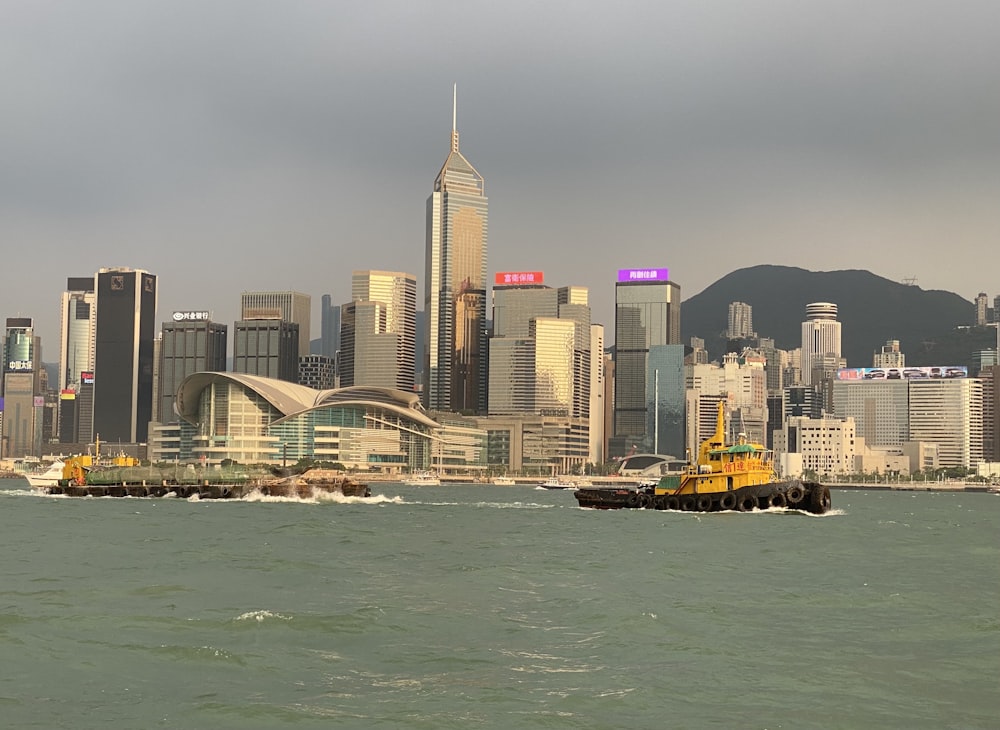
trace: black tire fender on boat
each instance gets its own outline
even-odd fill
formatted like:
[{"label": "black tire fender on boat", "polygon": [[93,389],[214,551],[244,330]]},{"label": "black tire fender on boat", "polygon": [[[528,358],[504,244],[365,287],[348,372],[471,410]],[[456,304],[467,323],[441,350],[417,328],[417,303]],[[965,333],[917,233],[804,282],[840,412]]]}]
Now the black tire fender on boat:
[{"label": "black tire fender on boat", "polygon": [[696,498],[695,507],[697,511],[706,512],[710,511],[712,506],[712,498],[708,495],[701,495]]},{"label": "black tire fender on boat", "polygon": [[681,498],[680,505],[681,510],[686,511],[693,511],[695,507],[695,500],[693,496],[685,496]]},{"label": "black tire fender on boat", "polygon": [[719,509],[725,511],[733,510],[736,507],[737,503],[736,495],[731,492],[727,492],[720,497],[719,502]]},{"label": "black tire fender on boat", "polygon": [[768,508],[783,508],[786,506],[787,502],[785,495],[780,492],[773,492],[768,498]]},{"label": "black tire fender on boat", "polygon": [[644,494],[639,494],[639,508],[646,509],[650,507],[652,503],[651,496]]},{"label": "black tire fender on boat", "polygon": [[627,496],[626,500],[626,506],[631,508],[635,508],[639,507],[640,503],[640,495],[636,493],[632,493]]},{"label": "black tire fender on boat", "polygon": [[674,496],[670,496],[666,498],[666,509],[675,511],[680,509],[680,501],[678,497]]},{"label": "black tire fender on boat", "polygon": [[796,506],[801,503],[805,496],[805,492],[802,486],[798,484],[794,484],[788,488],[785,494],[788,506]]},{"label": "black tire fender on boat", "polygon": [[738,511],[745,512],[754,510],[758,505],[757,497],[753,495],[743,495],[738,500],[737,507]]},{"label": "black tire fender on boat", "polygon": [[816,485],[811,489],[810,500],[810,511],[816,514],[824,514],[831,508],[832,502],[828,486]]},{"label": "black tire fender on boat", "polygon": [[669,498],[664,495],[661,495],[653,497],[653,507],[658,510],[664,510],[668,509],[668,500]]}]

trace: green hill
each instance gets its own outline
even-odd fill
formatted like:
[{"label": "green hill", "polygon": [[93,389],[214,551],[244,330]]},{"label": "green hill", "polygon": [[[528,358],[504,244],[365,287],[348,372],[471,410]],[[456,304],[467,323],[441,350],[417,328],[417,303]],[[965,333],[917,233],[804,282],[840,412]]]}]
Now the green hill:
[{"label": "green hill", "polygon": [[838,319],[842,324],[842,352],[851,367],[871,366],[873,353],[889,339],[899,340],[908,365],[968,365],[972,351],[996,347],[996,332],[993,328],[969,327],[975,320],[974,305],[957,294],[898,283],[862,270],[815,272],[793,267],[762,265],[734,271],[691,298],[683,300],[681,308],[682,338],[686,344],[692,336],[704,338],[712,358],[720,358],[727,346],[725,335],[729,302],[741,301],[753,306],[753,327],[760,336],[773,338],[780,349],[793,349],[801,345],[801,324],[805,319],[805,305],[814,302],[831,302],[838,305]]}]

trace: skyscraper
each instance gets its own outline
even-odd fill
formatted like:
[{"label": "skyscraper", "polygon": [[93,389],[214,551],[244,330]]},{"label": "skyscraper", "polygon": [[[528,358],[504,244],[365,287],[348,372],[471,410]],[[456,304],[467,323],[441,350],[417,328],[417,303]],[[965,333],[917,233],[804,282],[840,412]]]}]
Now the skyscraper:
[{"label": "skyscraper", "polygon": [[[658,445],[679,442],[668,433],[676,418],[676,412],[664,413],[657,419],[659,409],[668,405],[676,411],[676,404],[684,399],[665,389],[679,387],[675,379],[677,355],[659,347],[669,345],[679,345],[683,361],[683,351],[680,342],[680,285],[669,280],[668,269],[628,269],[619,271],[616,287],[615,387],[613,435],[609,442],[609,455],[621,457],[631,450],[658,451]],[[657,384],[656,370],[661,370],[663,379]]]},{"label": "skyscraper", "polygon": [[258,320],[277,319],[298,324],[298,338],[297,357],[304,357],[310,355],[311,319],[311,299],[309,295],[293,291],[246,291],[241,293],[241,320]]},{"label": "skyscraper", "polygon": [[178,418],[174,412],[173,406],[179,386],[186,377],[197,372],[226,370],[227,340],[228,327],[224,324],[212,322],[207,311],[191,312],[173,312],[172,321],[163,323],[158,374],[159,379],[157,413],[157,421],[164,423],[176,422]]},{"label": "skyscraper", "polygon": [[61,297],[60,316],[61,320],[60,335],[60,358],[59,384],[60,391],[80,385],[80,373],[85,372],[93,372],[96,324],[96,295],[93,276],[68,278],[66,290]]},{"label": "skyscraper", "polygon": [[98,312],[95,337],[93,433],[104,442],[119,441],[129,443],[146,442],[148,433],[148,424],[152,420],[153,356],[157,299],[157,277],[147,271],[124,268],[102,268],[96,275],[96,304]]},{"label": "skyscraper", "polygon": [[822,379],[830,377],[845,364],[841,356],[841,323],[837,321],[838,308],[836,304],[824,302],[806,304],[806,321],[802,323],[801,370],[803,384],[819,385]]},{"label": "skyscraper", "polygon": [[[341,386],[356,385],[381,385],[407,391],[413,391],[414,381],[416,326],[416,277],[410,273],[368,270],[352,272],[352,304],[343,309],[351,309],[355,331],[351,344],[351,352],[344,351],[345,369],[349,364],[352,370],[351,382],[343,381]],[[358,332],[358,309],[363,310],[367,305],[374,305],[379,315],[362,315],[362,321],[368,323]],[[383,374],[378,377],[374,376],[378,370]],[[353,361],[346,363],[348,356]]]},{"label": "skyscraper", "polygon": [[341,311],[339,305],[333,305],[331,294],[323,294],[321,300],[321,347],[320,354],[334,359],[340,347],[340,317]]},{"label": "skyscraper", "polygon": [[488,209],[484,180],[460,152],[456,120],[457,112],[457,92],[453,107],[453,122],[450,151],[435,181],[426,209],[426,247],[425,310],[427,317],[424,405],[431,410],[485,412],[486,403],[486,298]]},{"label": "skyscraper", "polygon": [[3,363],[1,368],[0,391],[3,395],[2,447],[0,451],[4,457],[19,457],[27,455],[38,455],[41,444],[43,406],[41,401],[42,393],[41,370],[42,356],[40,338],[34,334],[32,319],[19,317],[6,319],[6,329],[3,341]]},{"label": "skyscraper", "polygon": [[250,374],[297,383],[300,345],[299,324],[275,317],[271,319],[266,318],[238,320],[234,325],[233,372]]}]

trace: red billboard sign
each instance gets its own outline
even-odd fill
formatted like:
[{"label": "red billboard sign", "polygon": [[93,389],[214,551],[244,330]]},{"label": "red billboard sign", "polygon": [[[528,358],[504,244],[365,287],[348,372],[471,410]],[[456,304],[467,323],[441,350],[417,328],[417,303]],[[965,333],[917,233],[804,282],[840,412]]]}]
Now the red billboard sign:
[{"label": "red billboard sign", "polygon": [[528,284],[544,284],[543,272],[499,272],[495,274],[495,285],[502,286],[514,286]]}]

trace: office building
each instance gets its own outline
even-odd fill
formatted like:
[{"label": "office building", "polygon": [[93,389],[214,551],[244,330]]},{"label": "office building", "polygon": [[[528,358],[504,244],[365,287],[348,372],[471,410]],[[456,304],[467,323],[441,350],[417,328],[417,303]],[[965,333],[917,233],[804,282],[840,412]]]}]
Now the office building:
[{"label": "office building", "polygon": [[95,338],[93,434],[104,442],[145,443],[153,412],[153,357],[157,300],[157,277],[147,271],[125,268],[101,268],[96,275],[96,304],[98,313]]},{"label": "office building", "polygon": [[311,320],[311,299],[309,295],[294,291],[246,291],[241,293],[241,320],[272,320],[276,319],[297,324],[298,339],[297,357],[304,357],[310,354]]},{"label": "office building", "polygon": [[4,458],[16,458],[31,455],[39,456],[42,439],[44,399],[41,341],[34,333],[32,318],[7,318],[3,342],[3,363],[0,381],[4,416],[0,433],[3,442],[0,450]]},{"label": "office building", "polygon": [[666,345],[680,345],[680,316],[681,296],[680,285],[669,280],[668,269],[628,269],[619,271],[616,287],[614,432],[609,444],[609,457],[623,457],[634,447],[645,454],[656,450],[650,425],[655,422],[654,395],[654,375],[657,365],[650,360],[650,349]]},{"label": "office building", "polygon": [[938,444],[938,462],[941,467],[960,467],[973,470],[983,458],[983,384],[980,379],[955,377],[951,378],[924,378],[909,381],[909,440],[930,442]]},{"label": "office building", "polygon": [[171,321],[162,323],[158,372],[158,411],[155,421],[168,424],[178,420],[174,407],[177,390],[186,377],[194,373],[207,371],[224,372],[227,368],[227,341],[228,327],[224,324],[212,322],[208,311],[175,311]]},{"label": "office building", "polygon": [[278,318],[271,319],[247,319],[234,322],[233,372],[247,374],[294,383],[298,382],[298,372],[300,335],[298,323]]},{"label": "office building", "polygon": [[298,383],[316,390],[326,390],[336,388],[335,358],[324,355],[313,354],[305,358],[299,358],[298,371]]},{"label": "office building", "polygon": [[486,301],[488,207],[484,179],[460,152],[455,103],[454,107],[450,151],[436,179],[426,207],[426,266],[424,308],[427,320],[423,400],[428,410],[481,413],[486,409]]},{"label": "office building", "polygon": [[414,390],[415,346],[416,336],[416,277],[410,274],[385,271],[355,271],[352,275],[352,302],[341,308],[341,333],[343,370],[341,385],[345,387],[353,385],[380,385],[410,392]]},{"label": "office building", "polygon": [[992,365],[983,369],[980,375],[983,384],[984,460],[992,462],[1000,462],[1000,365]]},{"label": "office building", "polygon": [[604,380],[603,327],[592,325],[588,289],[577,286],[554,288],[544,285],[543,272],[504,272],[496,274],[493,292],[493,330],[489,348],[489,414],[499,416],[541,415],[572,420],[573,430],[588,434],[589,444],[584,460],[595,464],[604,460],[603,429]]},{"label": "office building", "polygon": [[94,356],[96,332],[96,304],[95,277],[72,277],[67,279],[66,291],[62,293],[60,305],[60,364],[58,388],[62,391],[79,385],[81,372],[94,372]]},{"label": "office building", "polygon": [[819,302],[806,305],[806,321],[802,323],[801,370],[802,385],[819,385],[822,380],[832,378],[836,371],[845,365],[841,355],[841,323],[837,321],[838,308],[836,304],[824,302]]},{"label": "office building", "polygon": [[341,310],[340,305],[334,305],[331,294],[323,294],[321,300],[321,341],[320,354],[330,358],[335,358],[340,346],[340,318]]},{"label": "office building", "polygon": [[868,447],[900,447],[910,439],[909,406],[910,391],[906,380],[864,379],[844,379],[842,374],[833,383],[833,415],[841,419],[853,418],[858,436],[864,439]]}]

